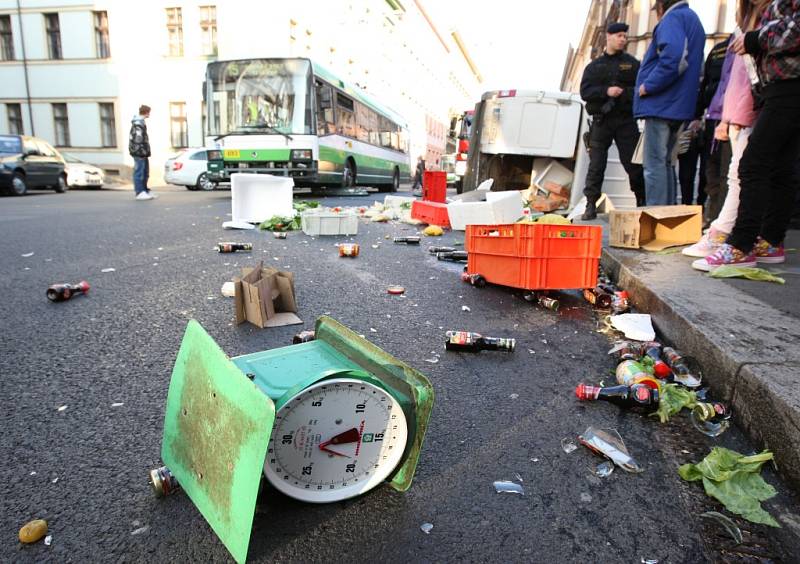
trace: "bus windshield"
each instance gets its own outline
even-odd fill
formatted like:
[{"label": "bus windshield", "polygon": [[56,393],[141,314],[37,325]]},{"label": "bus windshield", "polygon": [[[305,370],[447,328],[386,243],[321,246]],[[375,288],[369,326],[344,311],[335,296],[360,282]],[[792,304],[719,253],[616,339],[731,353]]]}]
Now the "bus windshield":
[{"label": "bus windshield", "polygon": [[311,66],[309,61],[300,59],[275,60],[271,59],[255,59],[214,63],[209,64],[205,95],[206,101],[207,135],[223,135],[233,133],[284,134],[312,134],[310,89],[311,79]]}]

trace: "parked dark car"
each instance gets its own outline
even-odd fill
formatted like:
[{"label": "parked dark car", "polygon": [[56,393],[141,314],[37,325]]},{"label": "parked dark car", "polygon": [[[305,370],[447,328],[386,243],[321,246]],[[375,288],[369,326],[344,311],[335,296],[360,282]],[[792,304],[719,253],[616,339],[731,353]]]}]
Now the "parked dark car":
[{"label": "parked dark car", "polygon": [[64,159],[48,143],[40,139],[32,137],[15,135],[0,135],[0,189],[4,194],[20,196],[25,194],[29,189],[38,188],[44,188],[53,189],[57,192],[62,193],[68,190]]}]

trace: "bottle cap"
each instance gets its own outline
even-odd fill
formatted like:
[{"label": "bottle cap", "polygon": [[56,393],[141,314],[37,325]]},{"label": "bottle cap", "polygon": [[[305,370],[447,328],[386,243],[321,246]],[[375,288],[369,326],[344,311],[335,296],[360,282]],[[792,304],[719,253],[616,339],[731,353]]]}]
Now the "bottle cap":
[{"label": "bottle cap", "polygon": [[387,287],[387,291],[388,293],[394,295],[399,295],[404,294],[405,290],[403,286],[395,285]]}]

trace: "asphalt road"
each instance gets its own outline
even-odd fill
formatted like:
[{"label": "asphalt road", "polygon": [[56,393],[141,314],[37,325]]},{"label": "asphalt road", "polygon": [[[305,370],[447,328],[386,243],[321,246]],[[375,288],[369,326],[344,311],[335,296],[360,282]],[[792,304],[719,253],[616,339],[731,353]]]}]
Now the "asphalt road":
[{"label": "asphalt road", "polygon": [[[312,239],[298,232],[281,241],[265,233],[224,231],[220,226],[230,213],[230,192],[199,193],[168,188],[153,202],[136,202],[128,191],[33,193],[23,198],[0,198],[0,235],[2,420],[0,482],[0,561],[230,562],[228,553],[184,493],[156,500],[147,483],[147,471],[159,465],[163,414],[171,370],[188,319],[197,319],[231,357],[286,345],[301,326],[267,329],[235,324],[232,300],[220,295],[220,287],[243,267],[260,260],[295,272],[299,314],[309,329],[320,314],[329,314],[430,377],[437,397],[413,486],[403,495],[383,486],[358,499],[326,505],[305,505],[265,487],[260,496],[249,551],[249,561],[394,561],[614,562],[797,561],[800,556],[798,503],[769,468],[763,473],[781,494],[764,505],[785,525],[778,531],[740,521],[746,543],[736,548],[719,527],[698,515],[722,507],[704,496],[699,485],[682,483],[676,471],[679,464],[700,459],[717,443],[748,453],[755,450],[735,428],[716,440],[698,434],[682,416],[667,425],[607,405],[581,405],[572,393],[576,382],[610,381],[609,337],[596,331],[596,314],[574,293],[564,292],[559,314],[533,306],[507,287],[473,288],[458,280],[459,266],[435,262],[422,248],[394,245],[386,236],[413,234],[416,228],[401,224],[359,224],[360,258],[338,259],[334,242],[351,238]],[[591,471],[600,460],[582,447],[568,454],[561,449],[562,438],[574,438],[589,426],[616,428],[645,472],[634,476],[618,469],[609,478],[596,478]],[[456,354],[443,351],[444,332],[449,328],[517,338],[515,353]],[[93,285],[89,296],[54,305],[44,297],[48,284],[83,280]],[[53,543],[22,546],[15,539],[20,526],[33,517],[48,519]],[[211,249],[220,240],[252,241],[254,253],[220,254]],[[494,480],[521,480],[525,497],[494,493]],[[326,198],[326,205],[366,205],[382,195],[362,198]],[[386,287],[397,283],[406,287],[405,299],[387,295]],[[462,233],[447,233],[436,245],[464,240]],[[425,521],[434,525],[428,535],[419,528]]]}]

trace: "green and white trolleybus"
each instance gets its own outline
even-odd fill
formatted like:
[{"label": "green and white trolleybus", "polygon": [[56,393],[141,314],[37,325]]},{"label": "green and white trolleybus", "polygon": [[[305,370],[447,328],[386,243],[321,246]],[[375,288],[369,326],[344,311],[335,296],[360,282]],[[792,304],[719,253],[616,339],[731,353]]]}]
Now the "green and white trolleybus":
[{"label": "green and white trolleybus", "polygon": [[296,187],[348,187],[356,185],[374,186],[384,190],[397,190],[400,182],[409,180],[409,140],[405,122],[400,116],[307,58],[284,58],[280,59],[250,59],[208,63],[204,92],[209,179],[216,183],[229,181],[232,173],[265,173],[292,177]]}]

